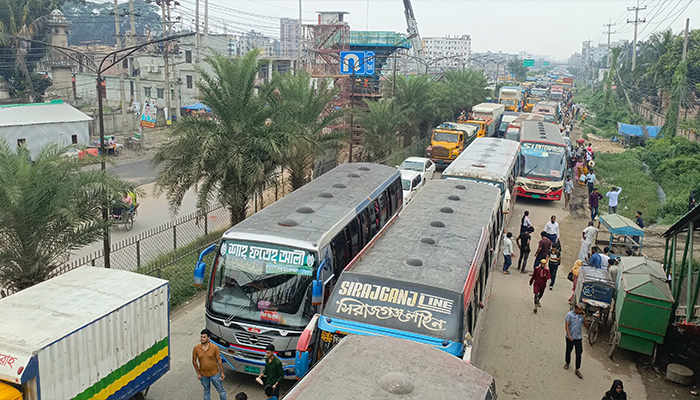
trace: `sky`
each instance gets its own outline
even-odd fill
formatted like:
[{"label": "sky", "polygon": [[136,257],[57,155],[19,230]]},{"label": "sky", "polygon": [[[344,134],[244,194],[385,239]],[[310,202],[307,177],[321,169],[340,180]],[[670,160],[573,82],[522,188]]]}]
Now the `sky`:
[{"label": "sky", "polygon": [[[613,23],[611,40],[633,39],[634,25],[626,22],[634,20],[634,12],[626,10],[637,5],[636,0],[590,0],[586,1],[570,0],[451,0],[413,0],[412,3],[421,37],[437,37],[449,35],[471,35],[473,52],[495,52],[518,53],[522,51],[538,55],[549,55],[555,60],[565,60],[575,52],[581,52],[582,41],[591,40],[593,44],[607,43],[607,23]],[[225,24],[228,32],[254,29],[270,35],[279,36],[279,22],[273,18],[299,18],[299,0],[209,0],[210,30],[222,32]],[[346,19],[352,30],[366,30],[406,32],[403,0],[333,0],[319,1],[301,0],[302,19],[311,24],[317,19],[316,11],[347,11]],[[639,18],[647,21],[638,25],[640,41],[653,32],[671,28],[677,33],[684,31],[686,18],[691,18],[691,28],[700,26],[700,0],[640,0]],[[179,0],[184,27],[193,20],[195,0]],[[202,11],[204,0],[199,0]]]}]

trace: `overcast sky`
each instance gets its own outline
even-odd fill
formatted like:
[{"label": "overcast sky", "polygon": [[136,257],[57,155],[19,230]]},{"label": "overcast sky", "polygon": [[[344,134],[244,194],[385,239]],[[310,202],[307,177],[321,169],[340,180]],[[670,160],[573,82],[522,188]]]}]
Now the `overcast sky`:
[{"label": "overcast sky", "polygon": [[[596,43],[607,43],[606,22],[614,22],[612,40],[633,39],[633,25],[626,22],[634,19],[634,12],[628,12],[626,8],[636,6],[636,0],[623,1],[617,0],[552,0],[548,1],[532,0],[412,0],[413,7],[421,36],[471,35],[473,52],[498,51],[513,53],[524,51],[534,54],[549,55],[556,59],[567,59],[572,53],[581,52],[581,42],[589,39]],[[316,11],[347,11],[346,20],[353,30],[382,30],[406,32],[403,0],[336,0],[316,1],[302,0],[303,20],[316,20]],[[236,25],[243,30],[255,29],[255,25],[259,25],[263,33],[274,34],[277,22],[264,16],[299,18],[299,0],[209,0],[211,25],[214,30],[220,30],[225,19],[230,32]],[[691,28],[700,26],[700,1],[684,0],[639,0],[640,7],[647,9],[639,12],[639,19],[646,18],[647,22],[639,25],[639,38],[643,39],[651,33],[671,27],[676,33],[684,30],[686,18],[691,18]],[[186,15],[194,9],[195,0],[179,0]],[[259,15],[237,13],[236,9]],[[199,0],[202,8],[205,0]]]}]

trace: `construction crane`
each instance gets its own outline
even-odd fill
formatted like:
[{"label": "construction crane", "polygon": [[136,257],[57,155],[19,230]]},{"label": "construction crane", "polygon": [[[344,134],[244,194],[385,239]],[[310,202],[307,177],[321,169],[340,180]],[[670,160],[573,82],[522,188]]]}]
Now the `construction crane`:
[{"label": "construction crane", "polygon": [[425,53],[423,47],[422,40],[419,33],[417,23],[410,0],[403,0],[407,25],[408,38],[411,42],[411,44],[418,68],[417,70],[420,71],[420,64],[426,65]]}]

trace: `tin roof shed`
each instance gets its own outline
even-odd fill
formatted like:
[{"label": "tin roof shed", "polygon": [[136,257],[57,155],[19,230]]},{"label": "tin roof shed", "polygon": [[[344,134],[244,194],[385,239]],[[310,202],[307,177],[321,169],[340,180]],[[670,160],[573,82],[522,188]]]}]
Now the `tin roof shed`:
[{"label": "tin roof shed", "polygon": [[61,100],[54,100],[49,103],[40,103],[22,104],[4,105],[0,106],[0,127],[4,127],[22,125],[33,125],[58,123],[91,121],[92,118],[66,103]]}]

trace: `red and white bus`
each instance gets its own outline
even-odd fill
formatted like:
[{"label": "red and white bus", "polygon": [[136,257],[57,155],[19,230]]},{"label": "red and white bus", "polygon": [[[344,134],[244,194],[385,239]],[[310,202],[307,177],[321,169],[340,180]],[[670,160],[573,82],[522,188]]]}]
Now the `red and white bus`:
[{"label": "red and white bus", "polygon": [[520,175],[517,180],[516,194],[520,196],[546,200],[561,200],[567,162],[567,148],[559,129],[555,124],[541,121],[523,121],[520,129],[521,145],[521,158]]}]

